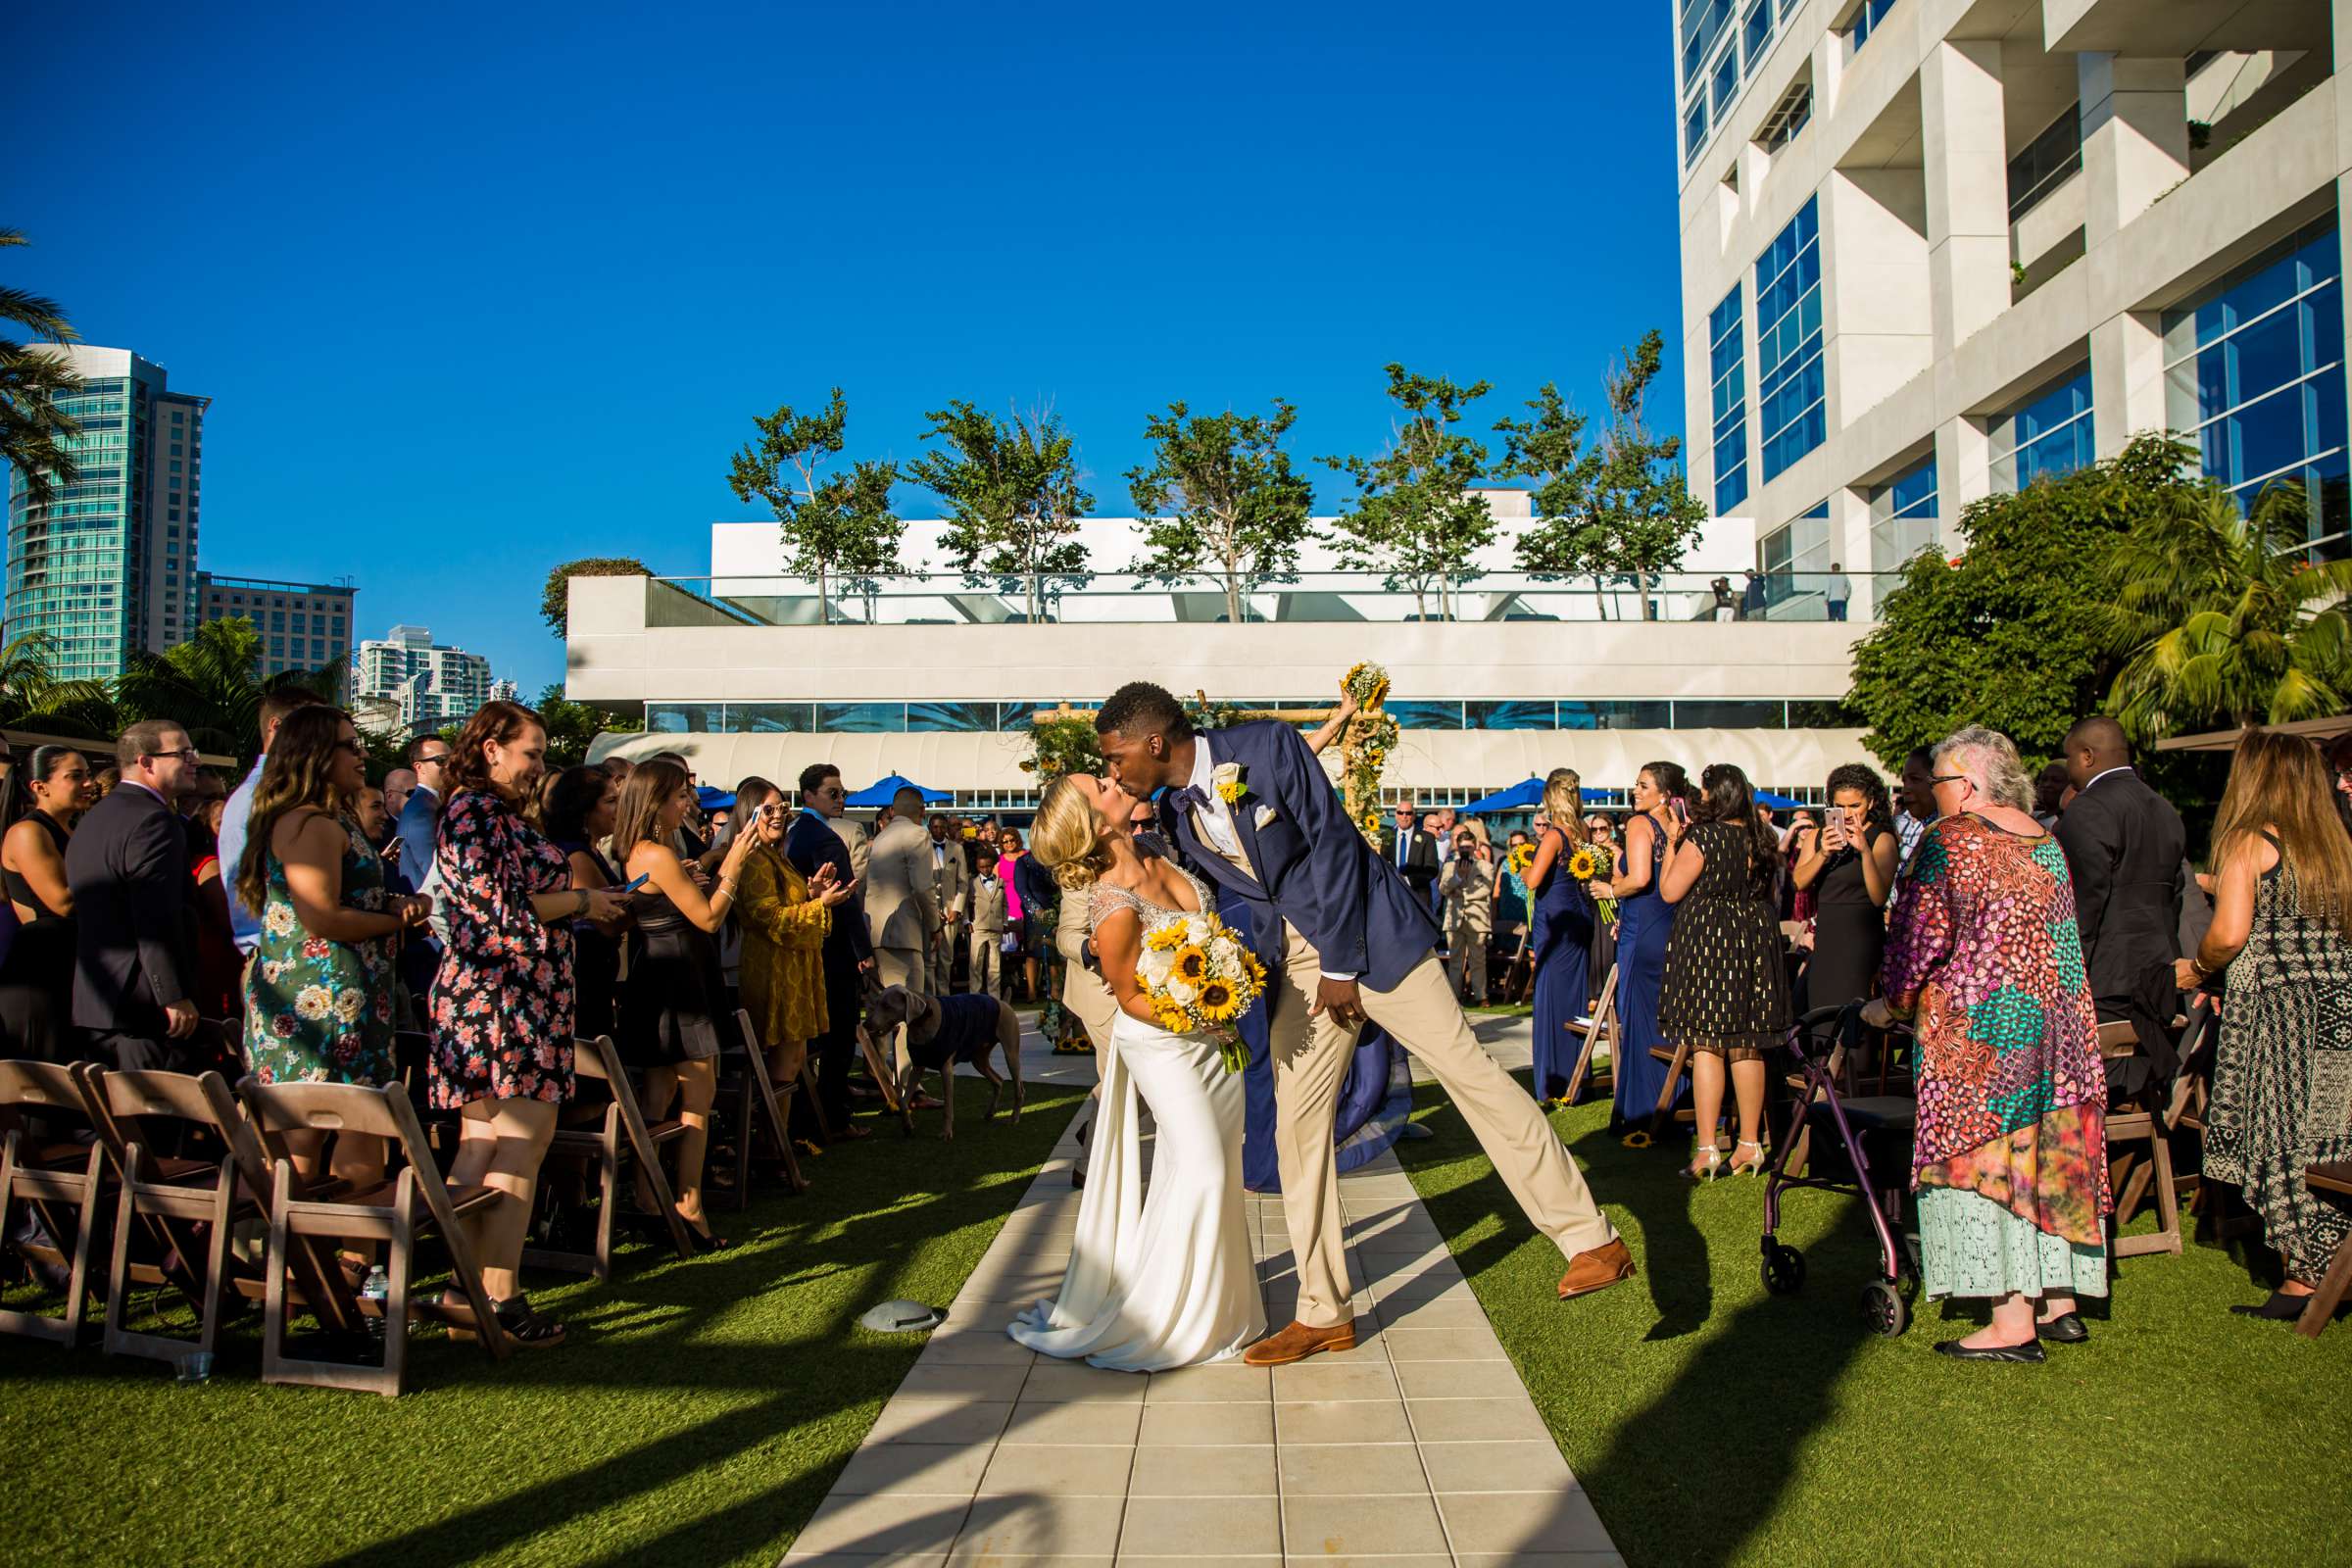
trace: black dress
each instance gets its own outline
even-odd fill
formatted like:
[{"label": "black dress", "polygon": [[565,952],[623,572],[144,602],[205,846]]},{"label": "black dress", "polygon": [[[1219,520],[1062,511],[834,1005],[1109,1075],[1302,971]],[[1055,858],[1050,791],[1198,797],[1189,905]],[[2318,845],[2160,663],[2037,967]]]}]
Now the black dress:
[{"label": "black dress", "polygon": [[[615,1033],[615,1004],[621,954],[620,942],[588,919],[574,919],[575,1034],[583,1040]],[[618,888],[622,882],[605,858],[590,843],[559,841],[558,847],[568,854],[584,854],[598,866],[608,888]]]},{"label": "black dress", "polygon": [[1711,821],[1693,825],[1688,837],[1703,854],[1703,868],[1679,905],[1667,950],[1658,1012],[1658,1029],[1666,1040],[1724,1054],[1733,1060],[1753,1059],[1782,1041],[1790,1023],[1790,1005],[1769,863],[1759,869],[1750,865],[1748,833],[1733,822]]},{"label": "black dress", "polygon": [[[1872,901],[1866,887],[1862,854],[1850,846],[1834,854],[1813,886],[1816,894],[1814,951],[1806,971],[1807,1007],[1823,1007],[1867,1000],[1876,993],[1886,932],[1884,906]],[[1866,830],[1868,841],[1873,845],[1890,830],[1874,822]]]},{"label": "black dress", "polygon": [[734,1036],[715,939],[685,918],[665,895],[639,896],[635,925],[629,940],[629,974],[619,993],[617,1045],[624,1059],[638,1066],[662,1066],[715,1056]]},{"label": "black dress", "polygon": [[[76,933],[73,916],[51,911],[25,878],[12,869],[0,868],[0,881],[12,903],[37,911],[32,919],[23,921],[4,962],[0,962],[0,1047],[10,1055],[47,1061],[63,1061],[73,1056],[72,987],[76,963]],[[62,861],[69,832],[45,811],[34,808],[23,819],[37,824],[49,837]]]}]

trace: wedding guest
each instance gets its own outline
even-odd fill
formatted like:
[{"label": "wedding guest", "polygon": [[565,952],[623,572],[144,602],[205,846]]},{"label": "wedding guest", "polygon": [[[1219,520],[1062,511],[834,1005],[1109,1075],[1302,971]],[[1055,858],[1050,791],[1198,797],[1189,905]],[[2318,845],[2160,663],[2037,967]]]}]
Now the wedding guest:
[{"label": "wedding guest", "polygon": [[1549,823],[1538,841],[1526,881],[1534,896],[1533,943],[1534,1047],[1533,1085],[1537,1100],[1548,1108],[1560,1102],[1581,1043],[1568,1029],[1569,1023],[1586,1015],[1590,1001],[1590,952],[1595,936],[1596,912],[1588,883],[1571,874],[1569,860],[1582,844],[1581,778],[1573,768],[1555,767],[1545,776],[1543,805]]},{"label": "wedding guest", "polygon": [[1931,749],[1919,746],[1907,755],[1900,770],[1897,800],[1899,808],[1895,820],[1898,843],[1898,867],[1908,864],[1928,826],[1936,815],[1935,791],[1932,782],[1934,769]]},{"label": "wedding guest", "polygon": [[1631,794],[1635,812],[1626,825],[1617,872],[1606,889],[1618,907],[1618,1028],[1612,1072],[1614,1105],[1612,1125],[1637,1126],[1651,1117],[1665,1079],[1665,1066],[1649,1054],[1652,1048],[1665,1044],[1656,1019],[1666,953],[1676,915],[1675,906],[1658,897],[1658,874],[1666,854],[1666,822],[1685,819],[1689,783],[1683,767],[1671,761],[1654,761],[1641,768]]},{"label": "wedding guest", "polygon": [[[1596,931],[1589,972],[1588,996],[1596,998],[1617,958],[1620,928],[1615,919],[1600,919],[1596,908]],[[1594,812],[1585,818],[1586,841],[1600,858],[1600,870],[1596,885],[1604,885],[1614,874],[1619,847],[1615,820],[1605,813]]]},{"label": "wedding guest", "polygon": [[565,856],[527,824],[520,813],[542,771],[547,738],[539,714],[511,701],[492,700],[472,714],[456,742],[433,756],[431,776],[443,782],[434,863],[450,936],[432,989],[428,1102],[462,1116],[450,1180],[456,1186],[497,1188],[505,1200],[485,1205],[463,1220],[502,1328],[520,1346],[539,1348],[563,1343],[563,1325],[531,1309],[516,1272],[541,1164],[563,1104],[573,1096],[574,947],[570,927],[575,918],[614,919],[625,906],[614,892],[572,889]]},{"label": "wedding guest", "polygon": [[[250,771],[228,797],[218,834],[218,848],[222,865],[233,867],[243,862],[247,840],[247,824],[253,795],[266,764],[274,734],[285,717],[299,709],[318,705],[321,699],[306,689],[289,685],[264,692],[256,709],[261,750]],[[232,887],[229,899],[229,914],[236,944],[241,954],[251,954],[258,938],[260,911],[237,905]]]},{"label": "wedding guest", "polygon": [[2327,763],[2331,771],[2334,791],[2333,804],[2340,821],[2348,833],[2352,833],[2352,732],[2334,738],[2326,751]]},{"label": "wedding guest", "polygon": [[2034,778],[2033,816],[2047,831],[2055,831],[2063,808],[2071,801],[2074,791],[2069,766],[2064,760],[2048,762]]},{"label": "wedding guest", "polygon": [[968,916],[968,870],[959,845],[952,836],[950,817],[934,812],[927,824],[933,869],[933,898],[943,922],[930,958],[938,993],[945,994],[951,990],[956,953]]},{"label": "wedding guest", "polygon": [[183,726],[172,720],[141,720],[122,731],[116,750],[119,786],[87,809],[67,843],[65,858],[77,945],[73,993],[73,1021],[86,1048],[109,1066],[125,1070],[189,1070],[208,1065],[209,1053],[194,1042],[199,1025],[186,839],[176,808],[199,760]]},{"label": "wedding guest", "polygon": [[1813,953],[1806,973],[1806,1007],[1822,1007],[1865,1000],[1875,993],[1883,955],[1886,906],[1893,888],[1897,851],[1888,790],[1874,769],[1855,762],[1835,767],[1828,779],[1829,804],[1822,828],[1798,841],[1791,875],[1794,886],[1814,896]]},{"label": "wedding guest", "polygon": [[1751,786],[1740,767],[1719,762],[1702,770],[1700,796],[1688,824],[1675,814],[1662,825],[1670,850],[1659,874],[1659,897],[1677,909],[1665,962],[1656,1025],[1666,1039],[1690,1046],[1695,1133],[1704,1146],[1684,1173],[1694,1180],[1711,1180],[1724,1165],[1718,1124],[1728,1071],[1737,1106],[1739,1141],[1729,1165],[1733,1174],[1756,1174],[1764,1167],[1763,1115],[1767,1051],[1781,1045],[1792,1021],[1774,891],[1780,850],[1770,828],[1757,816]]},{"label": "wedding guest", "polygon": [[2278,1321],[2296,1318],[2352,1228],[2352,1215],[2315,1196],[2303,1178],[2309,1165],[2352,1159],[2352,852],[2331,806],[2331,772],[2309,740],[2274,732],[2248,731],[2238,745],[2213,830],[2216,899],[2213,919],[2196,953],[2178,961],[2177,979],[2183,990],[2227,978],[2204,1139],[2204,1176],[2235,1185],[2262,1219],[2266,1243],[2280,1254],[2285,1280],[2265,1303],[2231,1305],[2231,1312]]},{"label": "wedding guest", "polygon": [[[618,890],[624,882],[601,848],[613,831],[619,788],[606,769],[575,764],[557,773],[543,812],[544,834],[565,857],[572,890]],[[573,919],[574,1037],[585,1039],[615,1035],[615,1000],[619,980],[621,934],[629,920],[625,911],[617,918],[603,923],[591,918]]]},{"label": "wedding guest", "polygon": [[7,1055],[55,1062],[74,1057],[73,989],[76,958],[74,893],[67,875],[66,853],[71,834],[83,811],[82,797],[89,779],[88,763],[75,748],[52,745],[35,748],[19,773],[30,807],[0,840],[0,877],[20,926],[0,970],[0,1048]]},{"label": "wedding guest", "polygon": [[[757,841],[755,834],[736,834],[718,865],[714,891],[707,898],[672,846],[694,802],[694,787],[678,764],[658,758],[636,768],[620,794],[612,848],[624,878],[649,878],[635,902],[626,974],[618,1001],[618,1044],[624,1057],[645,1068],[641,1100],[648,1119],[663,1118],[676,1098],[686,1131],[678,1141],[674,1186],[676,1213],[709,1249],[717,1250],[731,1244],[710,1230],[703,1198],[704,1170],[718,1056],[735,1032],[714,939],[738,897],[740,868]],[[641,1169],[637,1195],[641,1208],[651,1208],[655,1196]]]},{"label": "wedding guest", "polygon": [[1462,997],[1466,978],[1471,1004],[1486,1006],[1489,993],[1488,945],[1494,922],[1495,870],[1490,855],[1471,827],[1463,826],[1454,836],[1453,851],[1441,881],[1445,932],[1448,954],[1447,978],[1452,995]]},{"label": "wedding guest", "polygon": [[918,994],[934,994],[942,988],[930,977],[929,956],[944,923],[933,893],[937,883],[931,839],[922,824],[920,790],[909,785],[895,792],[893,819],[877,831],[868,858],[864,902],[876,959],[876,978],[885,986],[901,985]]},{"label": "wedding guest", "polygon": [[2088,1337],[2076,1310],[2078,1297],[2107,1295],[2105,1091],[2089,986],[2082,975],[2067,861],[2031,814],[2031,785],[2010,740],[1987,729],[1969,726],[1948,737],[1932,755],[1935,819],[1898,879],[1888,930],[1882,998],[1866,1008],[1863,1021],[1880,1028],[1895,1017],[1916,1019],[1917,1120],[1913,1175],[1926,1295],[1991,1299],[1989,1327],[1936,1347],[1939,1353],[1969,1359],[2039,1363],[2044,1340],[2073,1344]]},{"label": "wedding guest", "polygon": [[1421,826],[1419,815],[1413,804],[1408,801],[1397,808],[1387,850],[1389,859],[1396,866],[1408,886],[1427,907],[1434,908],[1439,867],[1438,847],[1436,837]]},{"label": "wedding guest", "polygon": [[2169,968],[2179,959],[2186,835],[2180,813],[2133,771],[2131,748],[2118,721],[2100,714],[2077,721],[2064,740],[2064,759],[2075,793],[2055,831],[2072,878],[2084,963],[2101,1019],[2129,1017],[2133,994],[2149,971]]},{"label": "wedding guest", "polygon": [[[351,719],[339,710],[311,704],[286,714],[277,726],[250,803],[248,845],[235,873],[237,897],[261,912],[257,942],[244,975],[243,1043],[247,1068],[265,1084],[321,1082],[378,1086],[396,1078],[393,992],[395,940],[429,914],[429,900],[388,896],[375,847],[345,810],[365,783],[364,755]],[[334,1139],[332,1174],[363,1189],[381,1181],[387,1154],[382,1138],[348,1135]],[[316,1177],[325,1133],[302,1133],[288,1139],[298,1172]]]},{"label": "wedding guest", "polygon": [[1004,970],[1002,949],[1008,927],[1010,895],[999,872],[999,860],[984,860],[969,887],[969,978],[971,991],[1003,998]]},{"label": "wedding guest", "polygon": [[[430,893],[429,881],[436,865],[438,825],[444,815],[443,798],[451,782],[448,773],[452,756],[451,744],[435,733],[413,739],[406,756],[416,780],[395,824],[400,842],[397,866],[400,881],[410,892]],[[443,958],[441,940],[434,927],[413,933],[402,946],[400,961],[403,982],[420,1005],[428,996]]]},{"label": "wedding guest", "polygon": [[[387,770],[382,785],[382,793],[385,810],[391,829],[396,830],[408,799],[417,784],[417,775],[414,770],[404,765]],[[397,870],[396,865],[388,865],[387,870]]]},{"label": "wedding guest", "polygon": [[191,901],[197,969],[196,1000],[202,1017],[227,1020],[242,1017],[245,956],[237,948],[232,921],[230,888],[236,867],[223,864],[219,846],[219,828],[225,815],[228,792],[222,779],[207,770],[197,773],[196,793],[189,798],[192,808],[184,820],[193,888]]},{"label": "wedding guest", "polygon": [[85,789],[84,802],[85,811],[112,793],[121,780],[122,770],[118,766],[110,764],[98,769]]},{"label": "wedding guest", "polygon": [[813,879],[823,865],[833,866],[833,884],[852,890],[849,898],[836,908],[821,954],[827,1024],[810,1045],[817,1060],[818,1095],[828,1123],[840,1138],[854,1140],[870,1136],[865,1129],[850,1122],[849,1067],[858,1051],[856,1033],[862,1011],[861,974],[872,967],[870,939],[849,843],[835,829],[847,807],[839,768],[822,762],[806,766],[797,781],[804,809],[792,823],[785,842],[786,858],[805,878]]},{"label": "wedding guest", "polygon": [[[804,878],[783,851],[793,809],[782,791],[767,779],[752,775],[738,784],[735,798],[753,843],[739,869],[736,923],[743,939],[739,969],[741,1001],[763,1047],[771,1082],[785,1086],[799,1081],[810,1041],[826,1032],[829,1004],[823,984],[823,949],[837,910],[856,890],[836,882],[832,865],[821,865],[813,877]],[[807,1116],[795,1099],[796,1114]]]}]

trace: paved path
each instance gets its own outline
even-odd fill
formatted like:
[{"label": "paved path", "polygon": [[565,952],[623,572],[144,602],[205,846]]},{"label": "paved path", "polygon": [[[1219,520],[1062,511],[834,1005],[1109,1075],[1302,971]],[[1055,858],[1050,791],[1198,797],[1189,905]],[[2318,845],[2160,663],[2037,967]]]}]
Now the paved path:
[{"label": "paved path", "polygon": [[[1389,1155],[1341,1179],[1362,1340],[1356,1349],[1267,1372],[1231,1363],[1142,1377],[1039,1356],[1006,1338],[1002,1326],[1022,1305],[1058,1289],[1081,1198],[1068,1177],[1079,1149],[1065,1136],[786,1560],[789,1568],[825,1563],[1028,1564],[1360,1562],[1382,1568],[1451,1564],[1615,1564],[1620,1561],[1404,1173]],[[1295,1294],[1280,1198],[1251,1198],[1250,1221],[1271,1323],[1288,1322]],[[1090,1081],[1092,1058],[1050,1057],[1032,1038],[1024,1056],[1030,1078]],[[1524,1026],[1495,1025],[1497,1057],[1524,1059]]]}]

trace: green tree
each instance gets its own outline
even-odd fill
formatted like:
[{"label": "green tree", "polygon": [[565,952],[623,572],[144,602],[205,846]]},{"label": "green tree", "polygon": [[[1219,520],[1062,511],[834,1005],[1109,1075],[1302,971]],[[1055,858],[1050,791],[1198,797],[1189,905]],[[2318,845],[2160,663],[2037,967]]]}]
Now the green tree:
[{"label": "green tree", "polygon": [[[1645,421],[1646,392],[1662,367],[1662,337],[1652,328],[1607,371],[1603,381],[1610,421],[1593,446],[1586,447],[1586,417],[1568,407],[1554,385],[1547,383],[1528,405],[1532,418],[1496,422],[1506,441],[1501,475],[1538,480],[1530,499],[1539,521],[1517,539],[1516,554],[1525,569],[1542,573],[1652,576],[1677,570],[1707,520],[1707,509],[1690,493],[1680,463],[1681,438],[1653,435]],[[1655,602],[1645,590],[1641,597],[1644,619],[1655,617]]]},{"label": "green tree", "polygon": [[58,680],[51,671],[51,644],[45,632],[31,631],[0,645],[0,725],[79,739],[111,739],[123,727],[106,685],[90,680]]},{"label": "green tree", "polygon": [[787,403],[767,416],[754,416],[760,437],[735,453],[727,481],[740,500],[762,500],[778,520],[789,570],[817,580],[821,615],[829,613],[829,582],[835,576],[865,577],[902,570],[897,552],[905,525],[890,508],[890,489],[900,476],[896,466],[887,462],[858,461],[846,471],[827,474],[821,471],[846,449],[846,395],[836,386],[823,413],[801,416]]},{"label": "green tree", "polygon": [[1853,682],[1846,702],[1872,727],[1865,744],[1891,769],[1912,747],[1933,744],[1962,725],[1981,722],[2010,736],[2029,760],[2053,756],[2075,719],[2098,710],[2117,666],[2101,653],[2108,561],[2115,546],[2196,487],[2181,477],[2194,452],[2164,436],[2141,435],[2116,458],[2069,475],[1972,503],[1958,520],[1964,551],[1952,562],[1940,552],[1922,553],[1904,567],[1900,584],[1880,603],[1878,624],[1855,646]]},{"label": "green tree", "polygon": [[2212,482],[2177,488],[2108,555],[2095,646],[2122,664],[2107,694],[2107,708],[2136,743],[2220,726],[2284,722],[2337,714],[2352,707],[2352,621],[2343,605],[2352,592],[2352,563],[2306,560],[2307,501],[2301,484],[2274,484],[2245,515],[2225,489]]},{"label": "green tree", "polygon": [[533,707],[545,722],[547,737],[546,766],[552,770],[585,762],[590,745],[600,732],[634,733],[644,730],[644,717],[566,698],[562,683],[552,683],[543,689]]},{"label": "green tree", "polygon": [[1422,618],[1427,618],[1430,595],[1435,592],[1440,618],[1452,618],[1456,578],[1471,571],[1475,552],[1494,541],[1496,528],[1485,498],[1473,492],[1487,474],[1488,448],[1456,428],[1469,405],[1493,389],[1484,379],[1466,386],[1410,372],[1399,363],[1388,364],[1389,395],[1400,411],[1388,445],[1377,456],[1329,456],[1317,460],[1350,479],[1356,492],[1352,507],[1339,515],[1331,541],[1343,565],[1384,571],[1392,588],[1401,586],[1413,594]]},{"label": "green tree", "polygon": [[201,623],[190,638],[161,654],[141,653],[116,681],[115,698],[125,718],[168,718],[182,724],[197,750],[238,757],[241,772],[259,753],[258,712],[263,693],[281,686],[313,686],[316,675],[292,670],[263,680],[255,676],[263,638],[248,619],[238,617]]},{"label": "green tree", "polygon": [[[69,444],[80,432],[79,422],[57,409],[55,399],[79,387],[81,379],[57,356],[33,346],[38,343],[67,344],[78,338],[56,301],[11,285],[0,284],[0,319],[17,323],[34,343],[20,342],[14,334],[0,337],[0,469],[13,465],[22,475],[29,504],[46,508],[59,486],[75,484],[80,473]],[[30,243],[20,230],[0,228],[0,250]]]},{"label": "green tree", "polygon": [[1078,521],[1095,504],[1077,465],[1074,438],[1057,416],[1049,413],[1004,420],[963,400],[924,416],[931,423],[923,438],[943,443],[908,466],[906,477],[937,494],[949,515],[939,542],[964,573],[994,575],[1020,584],[1029,620],[1043,619],[1046,577],[1083,572],[1087,564],[1084,547],[1076,538]]},{"label": "green tree", "polygon": [[1153,447],[1153,462],[1128,470],[1130,493],[1142,520],[1146,553],[1127,569],[1170,578],[1212,570],[1223,578],[1229,622],[1244,620],[1244,580],[1295,572],[1299,545],[1311,536],[1312,487],[1295,471],[1281,442],[1297,418],[1296,407],[1278,398],[1271,416],[1226,413],[1194,416],[1181,400],[1148,418],[1144,436]]},{"label": "green tree", "polygon": [[550,570],[543,589],[542,615],[559,639],[567,636],[567,597],[569,580],[575,576],[653,576],[652,569],[636,558],[585,558],[559,564]]}]

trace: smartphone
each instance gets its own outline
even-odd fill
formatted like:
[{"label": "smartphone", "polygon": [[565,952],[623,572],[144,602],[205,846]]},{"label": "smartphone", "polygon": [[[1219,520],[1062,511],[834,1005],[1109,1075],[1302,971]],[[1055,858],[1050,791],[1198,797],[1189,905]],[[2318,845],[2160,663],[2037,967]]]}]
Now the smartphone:
[{"label": "smartphone", "polygon": [[1688,806],[1680,796],[1670,798],[1669,804],[1671,811],[1678,821],[1688,822],[1690,817]]},{"label": "smartphone", "polygon": [[650,878],[650,872],[638,876],[618,889],[618,893],[625,894],[633,893],[642,887]]}]

